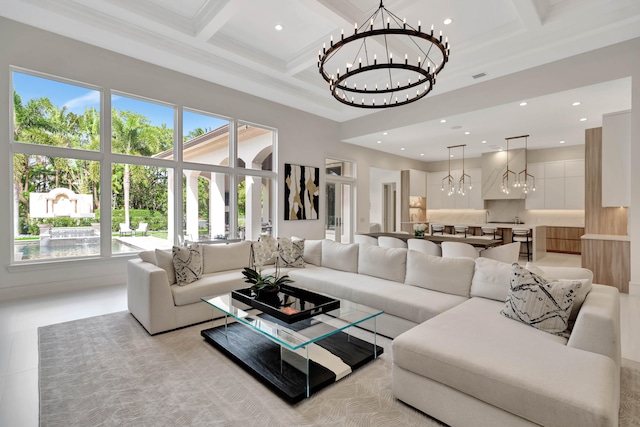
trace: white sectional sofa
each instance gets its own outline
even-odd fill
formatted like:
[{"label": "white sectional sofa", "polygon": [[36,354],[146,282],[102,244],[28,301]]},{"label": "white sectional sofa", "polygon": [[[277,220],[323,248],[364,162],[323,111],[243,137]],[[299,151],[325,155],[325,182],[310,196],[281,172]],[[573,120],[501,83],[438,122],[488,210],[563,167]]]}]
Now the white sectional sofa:
[{"label": "white sectional sofa", "polygon": [[[575,324],[569,337],[550,334],[501,315],[509,289],[510,265],[483,258],[476,259],[435,257],[414,251],[356,244],[346,245],[327,240],[306,240],[304,250],[305,268],[283,269],[298,286],[384,310],[375,325],[377,332],[393,338],[393,392],[397,398],[452,426],[617,426],[620,383],[620,347],[619,302],[617,289],[590,283],[593,275],[588,270],[564,268],[544,269],[543,275],[559,279],[581,279],[583,291],[574,308]],[[242,281],[241,269],[249,263],[250,242],[204,249],[204,278],[186,286],[172,284],[166,253],[141,253],[146,260],[130,260],[128,267],[129,309],[151,334],[207,320],[217,315],[198,298],[248,286]]]}]

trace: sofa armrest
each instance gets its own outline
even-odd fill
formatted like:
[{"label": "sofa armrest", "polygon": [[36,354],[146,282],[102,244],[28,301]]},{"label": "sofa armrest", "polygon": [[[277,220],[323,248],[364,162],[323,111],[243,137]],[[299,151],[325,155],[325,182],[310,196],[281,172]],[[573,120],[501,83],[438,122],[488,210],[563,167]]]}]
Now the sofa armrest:
[{"label": "sofa armrest", "polygon": [[612,359],[619,367],[621,362],[620,321],[620,304],[618,291],[615,287],[594,284],[586,298],[580,310],[567,345],[571,347],[604,355]]},{"label": "sofa armrest", "polygon": [[128,306],[129,310],[151,335],[176,328],[174,300],[165,270],[153,264],[137,259],[132,259],[127,262],[127,286]]}]

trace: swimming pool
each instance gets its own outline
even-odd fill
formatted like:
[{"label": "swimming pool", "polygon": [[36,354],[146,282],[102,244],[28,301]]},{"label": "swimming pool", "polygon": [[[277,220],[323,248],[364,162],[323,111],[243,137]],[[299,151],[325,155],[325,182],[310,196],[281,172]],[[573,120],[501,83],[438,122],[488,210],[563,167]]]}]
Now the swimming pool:
[{"label": "swimming pool", "polygon": [[[88,256],[96,256],[100,254],[100,247],[99,243],[90,243],[61,246],[40,246],[40,241],[19,241],[15,243],[15,252],[22,252],[22,260],[28,260],[54,258]],[[118,253],[137,252],[141,250],[140,248],[117,241],[112,241],[112,254]]]}]

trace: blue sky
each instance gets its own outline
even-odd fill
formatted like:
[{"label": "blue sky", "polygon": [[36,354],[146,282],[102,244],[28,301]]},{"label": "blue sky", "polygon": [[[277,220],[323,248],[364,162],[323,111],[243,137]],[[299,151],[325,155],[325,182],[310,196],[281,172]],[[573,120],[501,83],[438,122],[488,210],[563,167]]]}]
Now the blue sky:
[{"label": "blue sky", "polygon": [[[31,99],[46,97],[50,99],[53,104],[59,107],[66,106],[67,110],[81,115],[86,108],[92,107],[100,110],[100,91],[16,72],[12,76],[14,88],[25,104]],[[121,110],[128,110],[142,114],[148,118],[152,124],[158,126],[164,123],[172,130],[174,109],[163,105],[138,100],[122,96],[112,95],[112,107]],[[202,114],[185,111],[183,119],[184,134],[196,128],[209,129],[215,129],[226,123],[226,121]]]}]

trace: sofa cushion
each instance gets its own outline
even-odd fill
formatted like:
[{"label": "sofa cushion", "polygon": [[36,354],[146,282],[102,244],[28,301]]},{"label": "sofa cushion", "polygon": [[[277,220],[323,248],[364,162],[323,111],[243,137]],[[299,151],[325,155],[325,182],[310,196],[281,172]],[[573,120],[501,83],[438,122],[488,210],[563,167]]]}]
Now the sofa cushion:
[{"label": "sofa cushion", "polygon": [[617,366],[613,360],[601,355],[567,347],[565,338],[547,333],[501,316],[499,312],[505,303],[482,298],[473,298],[398,336],[392,343],[393,362],[399,367],[440,383],[540,425],[570,426],[594,426],[611,425],[612,407],[617,413],[616,398]]},{"label": "sofa cushion", "polygon": [[155,250],[150,250],[148,251],[142,251],[138,253],[139,256],[143,261],[148,262],[155,265],[156,263]]},{"label": "sofa cushion", "polygon": [[176,278],[174,266],[173,261],[173,256],[171,251],[156,249],[155,252],[156,265],[161,268],[165,270],[167,274],[168,282],[171,285],[176,283]]},{"label": "sofa cushion", "polygon": [[592,290],[593,271],[584,268],[570,267],[539,267],[531,263],[527,263],[525,267],[528,270],[548,280],[578,280],[582,284],[576,293],[573,306],[571,310],[570,318],[570,322],[575,320],[583,303],[587,295]]},{"label": "sofa cushion", "polygon": [[471,284],[470,295],[473,297],[479,297],[491,299],[502,302],[506,300],[510,285],[511,271],[511,265],[509,264],[487,258],[480,257],[475,260],[475,270]]},{"label": "sofa cushion", "polygon": [[514,262],[512,269],[511,286],[503,309],[500,313],[511,319],[516,320],[533,327],[551,333],[561,333],[567,329],[571,310],[578,289],[582,284],[578,281],[548,281]]},{"label": "sofa cushion", "polygon": [[331,269],[323,267],[311,267],[304,269],[296,269],[289,272],[289,276],[295,281],[294,286],[303,288],[356,302],[360,304],[382,310],[388,314],[417,323],[421,323],[467,300],[463,297],[429,290],[379,278]]},{"label": "sofa cushion", "polygon": [[368,245],[361,245],[358,251],[358,273],[402,283],[405,278],[405,274],[407,267],[407,250],[403,248],[390,248]]},{"label": "sofa cushion", "polygon": [[322,262],[322,245],[323,240],[305,240],[304,251],[303,256],[305,263],[310,264],[317,266],[321,266]]},{"label": "sofa cushion", "polygon": [[258,271],[262,270],[264,266],[275,264],[277,257],[278,247],[278,243],[276,239],[269,235],[262,235],[257,242],[252,242],[252,259],[253,263],[252,267]]},{"label": "sofa cushion", "polygon": [[178,285],[183,286],[191,283],[199,279],[202,275],[203,268],[202,253],[202,247],[196,243],[188,247],[173,246],[172,250],[175,273]]},{"label": "sofa cushion", "polygon": [[293,240],[289,238],[278,238],[278,260],[280,266],[298,268],[304,267],[304,247],[305,239],[299,239]]},{"label": "sofa cushion", "polygon": [[405,284],[424,288],[446,293],[465,297],[469,297],[470,289],[474,272],[475,264],[474,260],[467,258],[445,257],[434,256],[426,254],[413,250],[409,250],[407,256],[407,263]]},{"label": "sofa cushion", "polygon": [[228,270],[204,275],[198,280],[186,286],[181,286],[175,285],[170,287],[173,294],[174,302],[176,306],[181,306],[199,302],[202,297],[212,297],[228,293],[234,290],[248,287],[244,280],[241,270]]},{"label": "sofa cushion", "polygon": [[236,243],[203,245],[203,273],[206,274],[229,270],[241,269],[250,265],[251,245],[250,240]]},{"label": "sofa cushion", "polygon": [[358,244],[344,244],[335,242],[331,240],[326,239],[322,241],[322,266],[336,270],[358,273]]}]

